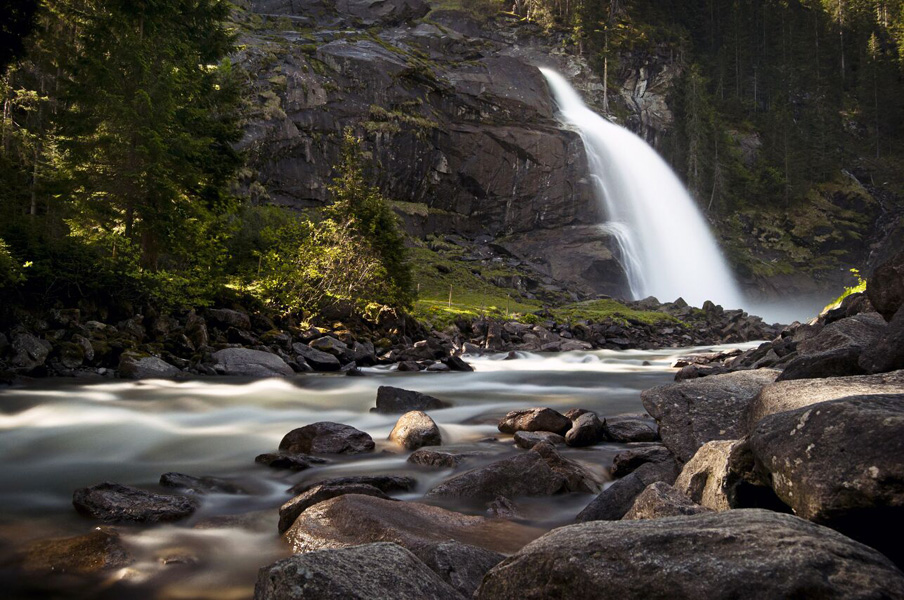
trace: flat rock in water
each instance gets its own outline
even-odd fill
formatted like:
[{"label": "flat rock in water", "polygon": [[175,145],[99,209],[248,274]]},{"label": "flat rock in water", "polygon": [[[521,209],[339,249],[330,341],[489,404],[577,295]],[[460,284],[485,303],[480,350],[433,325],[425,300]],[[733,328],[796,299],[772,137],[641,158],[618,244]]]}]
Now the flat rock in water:
[{"label": "flat rock in water", "polygon": [[339,548],[380,541],[391,541],[414,551],[423,546],[453,540],[504,553],[512,553],[542,533],[533,528],[503,520],[472,516],[421,503],[391,501],[363,495],[343,495],[317,504],[303,511],[284,535],[284,539],[291,545],[294,552],[307,552],[324,549]]},{"label": "flat rock in water", "polygon": [[641,420],[626,419],[613,422],[606,422],[606,429],[607,437],[612,441],[620,443],[651,442],[656,441],[659,437],[656,431],[647,423]]},{"label": "flat rock in water", "polygon": [[765,598],[875,599],[904,597],[904,576],[885,556],[836,532],[790,515],[755,509],[646,520],[586,523],[559,528],[536,540],[489,571],[475,595],[476,600],[538,600],[546,598],[636,600],[655,598],[679,598],[757,600]]},{"label": "flat rock in water", "polygon": [[256,456],[255,462],[277,469],[283,469],[299,471],[311,468],[317,464],[325,464],[327,461],[321,458],[310,456],[306,454],[278,453],[266,453]]},{"label": "flat rock in water", "polygon": [[798,380],[777,382],[765,386],[751,404],[746,417],[746,429],[741,433],[746,434],[754,429],[759,421],[769,415],[793,410],[818,403],[850,396],[875,394],[904,393],[904,369],[893,373],[847,377],[837,377],[828,379]]},{"label": "flat rock in water", "polygon": [[161,486],[179,489],[187,492],[201,494],[211,493],[224,494],[248,494],[247,490],[240,486],[227,480],[208,476],[198,477],[172,472],[169,472],[162,475],[159,482]]},{"label": "flat rock in water", "polygon": [[219,373],[229,376],[260,377],[288,377],[294,374],[293,369],[282,359],[277,355],[262,351],[244,348],[228,348],[214,353],[212,357],[216,362],[215,368]]},{"label": "flat rock in water", "polygon": [[386,475],[373,475],[371,476],[356,476],[334,477],[312,482],[306,482],[298,484],[289,489],[288,492],[295,495],[301,494],[319,485],[338,486],[357,484],[370,485],[386,493],[412,491],[418,483],[413,477]]},{"label": "flat rock in water", "polygon": [[600,421],[597,415],[592,412],[586,412],[575,417],[570,428],[565,435],[565,441],[567,445],[575,447],[583,447],[597,444],[607,439],[605,422]]},{"label": "flat rock in water", "polygon": [[422,411],[442,409],[450,407],[450,404],[428,395],[417,392],[389,386],[379,386],[374,412],[385,414],[392,414],[405,413],[411,411]]},{"label": "flat rock in water", "polygon": [[657,519],[666,517],[685,516],[709,512],[710,510],[694,502],[674,487],[663,482],[657,482],[649,485],[635,498],[634,503],[627,513],[623,516],[623,520]]},{"label": "flat rock in water", "polygon": [[293,430],[285,435],[279,446],[279,450],[288,453],[319,454],[355,454],[373,452],[375,444],[371,436],[351,426],[332,422],[318,422]]},{"label": "flat rock in water", "polygon": [[200,504],[195,498],[156,494],[136,488],[108,482],[76,490],[73,495],[73,505],[80,514],[111,523],[150,523],[176,521],[187,517],[194,513]]},{"label": "flat rock in water", "polygon": [[254,595],[254,600],[373,600],[377,599],[410,600],[461,600],[461,595],[409,551],[394,543],[373,543],[347,548],[326,550],[295,555],[260,569]]},{"label": "flat rock in water", "polygon": [[426,446],[440,446],[442,442],[441,434],[437,425],[427,414],[421,411],[410,411],[400,417],[390,434],[389,439],[409,450],[414,450]]},{"label": "flat rock in water", "polygon": [[30,543],[25,549],[22,559],[23,570],[33,572],[91,574],[124,567],[135,561],[122,541],[117,531],[107,527],[98,527],[86,535],[59,539],[40,540]]},{"label": "flat rock in water", "polygon": [[292,525],[300,514],[317,503],[346,494],[357,494],[392,500],[384,492],[374,486],[360,483],[338,485],[320,484],[305,491],[282,505],[279,510],[278,532],[282,534]]},{"label": "flat rock in water", "polygon": [[624,477],[645,463],[669,463],[675,465],[675,469],[678,469],[675,457],[670,450],[661,445],[657,445],[627,450],[619,453],[614,458],[612,470],[612,476],[616,478]]},{"label": "flat rock in water", "polygon": [[780,372],[772,370],[761,369],[712,376],[648,389],[641,394],[643,404],[649,414],[655,418],[659,426],[659,432],[663,442],[682,463],[688,461],[704,443],[714,440],[738,439],[746,433],[746,416],[751,403],[765,385],[773,382]]},{"label": "flat rock in water", "polygon": [[524,449],[530,449],[540,443],[548,443],[554,446],[565,445],[566,441],[564,437],[555,433],[542,431],[534,432],[529,432],[519,431],[514,434],[514,441],[517,446]]},{"label": "flat rock in water", "polygon": [[764,418],[750,435],[749,445],[758,466],[770,473],[773,490],[799,516],[828,526],[881,550],[898,564],[904,564],[904,551],[899,543],[904,529],[904,394],[856,396],[821,403]]},{"label": "flat rock in water", "polygon": [[511,411],[498,423],[499,432],[513,434],[518,431],[534,432],[539,431],[549,431],[563,436],[572,426],[571,420],[559,413],[549,408],[541,407]]}]

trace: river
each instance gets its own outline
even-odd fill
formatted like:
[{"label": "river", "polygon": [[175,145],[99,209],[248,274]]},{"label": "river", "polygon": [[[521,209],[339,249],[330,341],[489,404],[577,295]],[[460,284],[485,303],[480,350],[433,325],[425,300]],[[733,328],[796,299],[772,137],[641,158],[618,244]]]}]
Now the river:
[{"label": "river", "polygon": [[[476,370],[472,373],[398,373],[379,367],[366,370],[366,376],[306,375],[291,379],[244,380],[221,378],[181,381],[91,381],[53,380],[0,390],[0,585],[34,598],[38,592],[56,597],[217,598],[250,598],[258,568],[290,553],[276,532],[277,508],[290,497],[285,490],[294,484],[340,475],[381,473],[411,475],[419,481],[415,491],[397,497],[413,501],[452,471],[430,471],[406,463],[407,452],[386,440],[399,415],[370,414],[380,384],[415,390],[452,402],[453,408],[430,412],[449,447],[490,451],[494,458],[519,451],[494,425],[509,409],[546,405],[561,411],[579,407],[595,411],[602,417],[642,413],[641,390],[672,381],[675,372],[670,366],[676,356],[710,348],[645,351],[593,351],[545,355],[520,353],[518,360],[503,360],[503,355],[465,358]],[[161,474],[172,471],[229,478],[253,492],[247,495],[207,494],[194,517],[178,524],[149,527],[117,526],[136,561],[102,582],[47,578],[25,583],[15,568],[15,555],[35,539],[82,535],[98,524],[77,515],[71,504],[73,490],[108,480],[163,492],[157,484]],[[274,470],[253,462],[258,454],[275,451],[283,435],[293,429],[319,420],[346,423],[371,434],[378,446],[373,454],[342,459],[302,472]],[[525,502],[524,513],[531,524],[547,529],[569,522],[593,496],[573,495]],[[562,450],[562,455],[580,462],[605,480],[614,455],[626,446],[604,443],[590,448]],[[222,517],[242,516],[241,528]]]}]

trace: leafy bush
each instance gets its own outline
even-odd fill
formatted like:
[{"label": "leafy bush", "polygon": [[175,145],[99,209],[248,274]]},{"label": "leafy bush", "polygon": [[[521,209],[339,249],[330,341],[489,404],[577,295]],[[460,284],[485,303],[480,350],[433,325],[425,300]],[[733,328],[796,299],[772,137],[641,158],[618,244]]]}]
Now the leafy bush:
[{"label": "leafy bush", "polygon": [[11,254],[5,241],[0,237],[0,289],[13,287],[25,280],[20,265]]}]

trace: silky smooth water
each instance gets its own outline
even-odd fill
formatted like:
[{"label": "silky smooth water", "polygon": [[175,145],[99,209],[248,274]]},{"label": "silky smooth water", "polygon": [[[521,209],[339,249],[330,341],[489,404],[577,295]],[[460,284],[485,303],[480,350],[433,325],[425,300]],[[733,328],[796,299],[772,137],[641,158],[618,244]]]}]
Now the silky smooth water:
[{"label": "silky smooth water", "polygon": [[[293,485],[341,475],[388,473],[415,476],[419,485],[399,498],[419,501],[426,490],[451,474],[451,470],[432,471],[407,464],[408,452],[386,440],[399,415],[370,414],[380,384],[422,391],[453,403],[452,408],[430,412],[441,429],[445,446],[490,453],[486,462],[521,451],[495,428],[500,416],[516,407],[551,406],[562,411],[579,406],[596,411],[602,417],[641,412],[640,391],[672,380],[674,357],[689,350],[597,351],[545,355],[520,353],[518,360],[501,360],[504,356],[465,357],[477,370],[472,373],[426,374],[397,373],[385,368],[368,369],[365,378],[310,374],[289,379],[246,380],[225,378],[182,381],[86,381],[56,380],[0,390],[0,589],[19,591],[21,597],[35,597],[35,585],[47,585],[56,598],[251,598],[258,568],[289,554],[290,550],[276,533],[278,507],[290,498],[287,489]],[[101,583],[38,577],[38,584],[16,571],[16,555],[33,540],[87,534],[97,523],[77,515],[70,503],[74,489],[109,481],[170,493],[156,485],[161,474],[170,471],[227,478],[248,488],[249,495],[208,494],[197,514],[184,522],[156,527],[117,526],[137,562],[112,574]],[[374,454],[335,458],[328,464],[302,472],[274,470],[254,463],[256,454],[275,451],[284,433],[317,420],[343,422],[368,432],[378,444]],[[567,523],[593,498],[588,494],[517,501],[528,522],[544,530]],[[594,447],[561,451],[605,481],[613,457],[624,445],[605,444]]]},{"label": "silky smooth water", "polygon": [[671,168],[645,141],[628,130],[608,121],[588,108],[566,79],[553,70],[541,68],[558,106],[562,120],[578,132],[584,143],[590,174],[607,219],[605,226],[619,244],[622,260],[634,299],[654,296],[664,303],[682,297],[693,306],[700,306],[708,299],[727,308],[744,307],[743,298],[715,240],[699,209]]}]

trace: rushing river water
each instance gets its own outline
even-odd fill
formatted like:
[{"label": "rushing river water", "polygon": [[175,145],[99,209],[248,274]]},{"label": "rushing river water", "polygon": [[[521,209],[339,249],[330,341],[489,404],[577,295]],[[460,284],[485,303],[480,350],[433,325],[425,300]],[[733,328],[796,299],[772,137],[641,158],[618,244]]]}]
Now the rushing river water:
[{"label": "rushing river water", "polygon": [[[454,408],[430,412],[442,431],[444,445],[492,452],[494,458],[516,451],[509,436],[500,435],[494,424],[510,409],[547,405],[562,411],[577,407],[593,410],[603,417],[643,413],[639,391],[673,380],[672,360],[689,349],[654,351],[597,351],[547,355],[521,354],[519,360],[501,360],[503,356],[465,357],[476,368],[474,373],[426,374],[395,373],[379,368],[367,370],[367,376],[307,375],[296,378],[247,381],[226,378],[184,381],[53,381],[0,391],[0,586],[6,587],[18,578],[13,557],[32,540],[85,534],[98,524],[76,515],[71,503],[73,490],[108,480],[158,491],[160,474],[172,471],[229,478],[253,492],[248,495],[205,494],[201,508],[189,521],[154,527],[117,526],[137,562],[114,573],[104,588],[79,586],[78,580],[64,580],[62,597],[98,597],[175,598],[250,598],[258,568],[289,554],[288,548],[276,534],[277,508],[290,497],[285,490],[297,483],[341,475],[386,473],[411,475],[419,481],[416,491],[398,497],[413,501],[452,471],[431,471],[406,463],[408,453],[386,440],[399,415],[370,414],[380,384],[420,391],[451,402]],[[256,454],[275,451],[285,432],[316,421],[338,421],[368,432],[378,444],[375,454],[345,458],[302,472],[274,470],[254,463]],[[593,498],[587,494],[526,501],[523,512],[529,521],[545,530],[568,522]],[[562,450],[562,454],[583,464],[603,479],[621,445],[605,444],[590,448]],[[22,594],[34,594],[33,582],[22,588]]]}]

